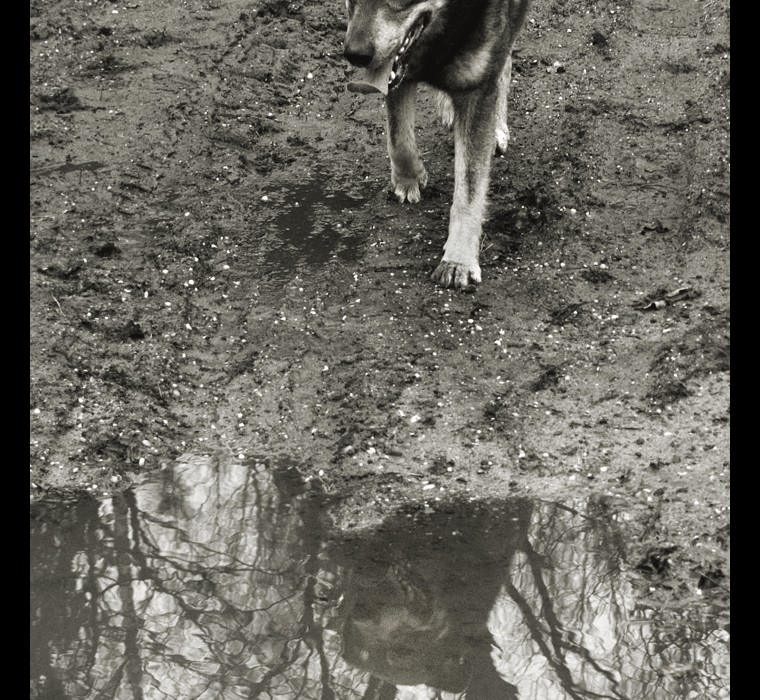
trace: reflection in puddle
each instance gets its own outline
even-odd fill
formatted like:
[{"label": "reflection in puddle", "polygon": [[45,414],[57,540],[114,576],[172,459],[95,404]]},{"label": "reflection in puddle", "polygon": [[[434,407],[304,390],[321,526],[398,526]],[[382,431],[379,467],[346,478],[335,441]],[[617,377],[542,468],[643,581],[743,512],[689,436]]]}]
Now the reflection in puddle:
[{"label": "reflection in puddle", "polygon": [[435,512],[412,510],[391,516],[375,533],[348,537],[330,531],[319,496],[303,485],[291,471],[209,457],[188,458],[128,491],[103,501],[85,500],[75,505],[37,504],[31,516],[31,677],[32,698],[238,698],[544,700],[607,698],[728,698],[728,634],[713,621],[691,619],[676,626],[662,624],[651,611],[638,609],[621,569],[617,537],[610,526],[561,506],[519,499],[498,504],[466,503],[443,505]]},{"label": "reflection in puddle", "polygon": [[351,226],[344,227],[346,216],[341,216],[341,212],[354,209],[363,203],[364,199],[349,194],[339,189],[327,189],[325,178],[317,178],[292,188],[267,195],[272,200],[268,206],[276,209],[277,213],[266,226],[268,233],[261,241],[261,251],[268,277],[278,280],[288,277],[305,265],[319,265],[335,259],[345,262],[353,262],[359,259],[367,240],[365,233],[354,230]]}]

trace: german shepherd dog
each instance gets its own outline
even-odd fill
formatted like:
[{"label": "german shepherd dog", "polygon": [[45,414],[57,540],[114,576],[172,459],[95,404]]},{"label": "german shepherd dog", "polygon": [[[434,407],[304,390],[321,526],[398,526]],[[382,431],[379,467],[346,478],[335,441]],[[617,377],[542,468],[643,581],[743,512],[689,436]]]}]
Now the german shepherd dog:
[{"label": "german shepherd dog", "polygon": [[391,184],[399,202],[419,202],[421,190],[427,183],[427,174],[418,152],[414,133],[415,95],[418,82],[423,82],[440,91],[436,99],[443,122],[455,131],[455,186],[444,256],[431,277],[443,287],[468,288],[480,282],[479,249],[493,147],[504,154],[509,138],[506,101],[511,77],[513,43],[527,13],[528,0],[347,0],[349,20],[343,52],[348,61],[363,70],[358,80],[348,84],[348,90],[366,93],[378,91],[386,96],[388,148],[391,162]]}]

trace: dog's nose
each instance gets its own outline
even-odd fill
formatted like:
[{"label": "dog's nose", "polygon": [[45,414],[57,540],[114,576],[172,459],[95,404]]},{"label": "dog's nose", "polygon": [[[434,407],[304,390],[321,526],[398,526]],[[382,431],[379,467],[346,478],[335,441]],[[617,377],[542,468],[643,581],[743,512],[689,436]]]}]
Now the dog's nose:
[{"label": "dog's nose", "polygon": [[344,45],[344,56],[353,65],[359,67],[365,67],[370,64],[374,56],[374,46],[369,40],[353,40],[347,39]]}]

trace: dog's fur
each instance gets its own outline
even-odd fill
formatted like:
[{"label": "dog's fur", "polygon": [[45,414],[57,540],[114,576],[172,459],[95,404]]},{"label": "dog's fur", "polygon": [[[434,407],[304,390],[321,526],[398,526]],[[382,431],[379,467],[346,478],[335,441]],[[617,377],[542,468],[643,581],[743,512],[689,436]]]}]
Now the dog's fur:
[{"label": "dog's fur", "polygon": [[[445,287],[465,288],[480,282],[479,250],[491,158],[495,148],[503,154],[509,139],[506,103],[511,74],[513,44],[527,12],[528,0],[347,0],[349,20],[344,52],[349,61],[366,69],[367,74],[376,76],[372,87],[386,93],[388,148],[391,161],[391,183],[399,201],[418,202],[428,176],[419,155],[414,136],[415,95],[417,84],[423,81],[439,91],[438,103],[442,121],[453,128],[455,141],[455,185],[448,234],[443,257],[433,274],[433,280]],[[384,73],[395,79],[389,64],[400,51],[403,57],[401,72],[403,77],[398,85],[389,85]],[[405,38],[412,34],[416,39],[403,49]]]}]

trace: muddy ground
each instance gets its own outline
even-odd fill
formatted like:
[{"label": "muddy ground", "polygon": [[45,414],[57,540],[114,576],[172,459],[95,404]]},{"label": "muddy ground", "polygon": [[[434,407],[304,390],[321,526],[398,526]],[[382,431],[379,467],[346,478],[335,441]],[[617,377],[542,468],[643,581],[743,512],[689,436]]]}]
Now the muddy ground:
[{"label": "muddy ground", "polygon": [[429,280],[445,241],[453,183],[453,139],[435,118],[431,93],[420,94],[417,134],[431,180],[419,205],[399,205],[390,194],[382,98],[345,92],[352,71],[341,55],[345,25],[343,1],[205,0],[124,5],[104,0],[31,0],[30,215],[30,473],[32,498],[75,492],[110,492],[177,456],[225,450],[235,454],[298,457],[304,474],[341,499],[334,518],[344,528],[376,523],[402,500],[435,506],[435,497],[524,495],[592,505],[626,523],[632,563],[644,600],[667,607],[725,601],[729,586],[729,0],[624,1],[536,0],[516,49],[510,110],[511,146],[506,158],[494,158],[482,255],[483,283],[473,294],[440,289]]}]

